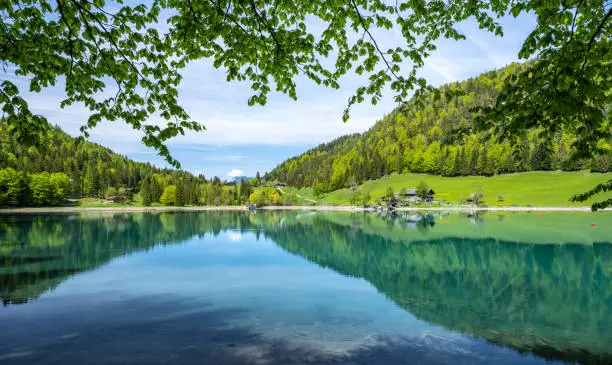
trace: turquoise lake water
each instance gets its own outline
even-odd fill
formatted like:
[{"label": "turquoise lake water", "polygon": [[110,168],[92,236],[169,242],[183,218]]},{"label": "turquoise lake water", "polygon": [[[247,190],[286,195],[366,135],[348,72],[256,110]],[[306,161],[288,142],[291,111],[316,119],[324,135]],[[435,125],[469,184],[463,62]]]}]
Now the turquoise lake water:
[{"label": "turquoise lake water", "polygon": [[401,213],[394,216],[362,213],[288,212],[200,212],[196,213],[108,213],[0,216],[0,364],[481,364],[612,363],[612,213],[485,213]]}]

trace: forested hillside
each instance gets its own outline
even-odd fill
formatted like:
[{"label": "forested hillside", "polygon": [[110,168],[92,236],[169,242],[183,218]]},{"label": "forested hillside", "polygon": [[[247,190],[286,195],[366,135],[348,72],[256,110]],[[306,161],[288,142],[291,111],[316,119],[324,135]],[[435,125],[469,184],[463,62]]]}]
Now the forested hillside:
[{"label": "forested hillside", "polygon": [[[444,91],[460,91],[464,95],[448,100],[443,97],[437,98],[431,93],[424,96],[418,102],[414,99],[391,112],[365,133],[341,137],[331,142],[321,145],[282,163],[268,174],[268,180],[277,180],[293,186],[302,187],[318,185],[323,191],[330,191],[359,184],[367,180],[376,179],[391,173],[426,173],[446,176],[489,175],[538,170],[563,170],[570,171],[589,169],[595,172],[612,172],[612,158],[610,154],[586,161],[571,159],[573,136],[570,132],[559,133],[550,140],[540,139],[538,130],[532,130],[523,137],[515,147],[508,142],[499,142],[482,133],[460,136],[456,131],[470,129],[473,123],[473,107],[491,105],[501,89],[504,79],[526,65],[512,64],[506,68],[482,74],[478,77],[444,86]],[[601,141],[602,146],[609,149],[609,141]]]},{"label": "forested hillside", "polygon": [[53,173],[65,173],[71,180],[69,188],[72,195],[79,196],[102,196],[105,189],[111,187],[118,188],[122,187],[135,188],[144,177],[157,173],[171,174],[173,170],[163,170],[146,163],[135,162],[108,149],[97,144],[73,138],[57,127],[51,128],[49,131],[45,150],[40,150],[23,145],[8,136],[6,124],[0,120],[0,168],[11,168],[19,172],[32,173],[46,172]]},{"label": "forested hillside", "polygon": [[249,183],[224,189],[222,181],[218,178],[207,180],[202,176],[197,177],[185,171],[158,168],[148,163],[135,162],[108,149],[97,144],[73,138],[57,127],[49,128],[45,150],[41,150],[18,143],[7,131],[7,124],[0,119],[0,206],[41,206],[62,204],[67,197],[76,198],[90,197],[99,198],[113,197],[123,201],[132,201],[134,194],[139,194],[143,206],[158,203],[165,205],[221,205],[244,204],[252,192]]}]

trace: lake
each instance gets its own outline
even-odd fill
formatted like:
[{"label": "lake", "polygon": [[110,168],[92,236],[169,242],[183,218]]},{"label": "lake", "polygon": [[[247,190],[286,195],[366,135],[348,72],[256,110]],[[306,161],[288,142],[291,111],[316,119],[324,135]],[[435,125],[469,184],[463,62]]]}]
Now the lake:
[{"label": "lake", "polygon": [[255,212],[141,213],[100,213],[0,216],[0,364],[444,364],[531,364],[564,363],[599,364],[612,363],[612,213],[401,213],[392,216],[369,213],[295,211],[291,212]]}]

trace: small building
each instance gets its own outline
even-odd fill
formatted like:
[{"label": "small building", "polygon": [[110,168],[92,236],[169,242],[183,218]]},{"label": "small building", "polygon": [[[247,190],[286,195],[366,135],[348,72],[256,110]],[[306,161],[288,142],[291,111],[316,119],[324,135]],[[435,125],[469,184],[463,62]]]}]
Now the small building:
[{"label": "small building", "polygon": [[224,186],[235,186],[236,184],[236,182],[234,181],[228,181],[230,182],[226,182],[225,181]]},{"label": "small building", "polygon": [[408,198],[408,199],[417,197],[417,193],[416,189],[403,189],[397,194],[401,197],[399,198]]},{"label": "small building", "polygon": [[110,196],[108,196],[106,197],[106,201],[113,202],[117,202],[121,200],[120,196],[114,195]]},{"label": "small building", "polygon": [[276,188],[288,187],[288,184],[284,183],[277,183],[273,185],[275,189]]},{"label": "small building", "polygon": [[[417,200],[418,198],[417,189],[402,189],[397,195],[400,199],[413,200]],[[433,201],[434,195],[435,195],[435,191],[434,190],[430,188],[427,193],[427,198],[426,196],[425,201],[429,202]]]}]

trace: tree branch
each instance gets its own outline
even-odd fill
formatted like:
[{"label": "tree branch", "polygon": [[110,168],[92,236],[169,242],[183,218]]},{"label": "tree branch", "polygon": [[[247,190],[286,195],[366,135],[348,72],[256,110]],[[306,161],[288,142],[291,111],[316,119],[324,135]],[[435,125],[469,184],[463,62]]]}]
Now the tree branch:
[{"label": "tree branch", "polygon": [[380,49],[376,41],[365,24],[363,20],[363,18],[359,10],[357,5],[354,0],[350,0],[358,16],[359,21],[361,25],[364,30],[368,35],[370,39],[373,43],[378,53],[380,54],[383,61],[386,65],[388,71],[391,71],[392,75],[398,80],[400,79],[395,73],[386,58],[385,55]]}]

